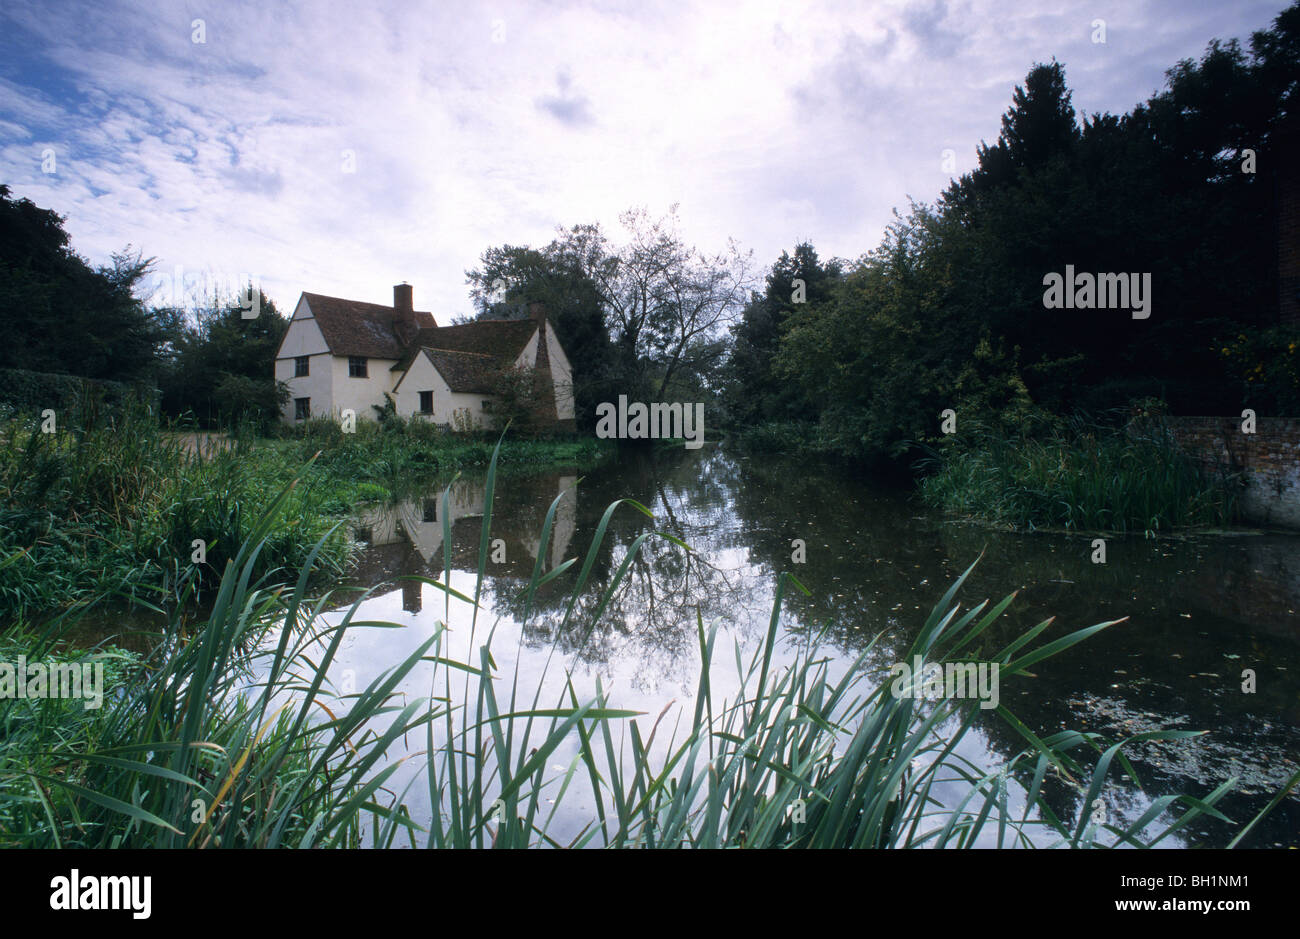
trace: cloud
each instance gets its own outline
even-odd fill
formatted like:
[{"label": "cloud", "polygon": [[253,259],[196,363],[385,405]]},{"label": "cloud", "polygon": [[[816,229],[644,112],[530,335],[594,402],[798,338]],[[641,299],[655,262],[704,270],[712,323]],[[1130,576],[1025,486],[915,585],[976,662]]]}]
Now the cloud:
[{"label": "cloud", "polygon": [[557,73],[557,82],[558,94],[537,98],[537,106],[554,117],[563,124],[572,127],[582,127],[594,123],[590,108],[590,101],[586,96],[574,93],[571,88],[571,80],[567,72],[563,70]]},{"label": "cloud", "polygon": [[[936,197],[950,177],[939,169],[944,148],[957,151],[958,172],[970,169],[979,140],[994,138],[1013,89],[1035,61],[1061,60],[1080,112],[1125,110],[1160,86],[1163,70],[1184,56],[1199,56],[1209,38],[1247,35],[1276,16],[1278,0],[1255,0],[1185,9],[1180,0],[1041,0],[1016,7],[1001,0],[834,2],[649,2],[634,6],[581,2],[536,5],[505,0],[482,12],[438,4],[316,2],[280,4],[233,0],[204,9],[134,0],[75,5],[9,0],[0,8],[0,157],[14,193],[65,214],[75,249],[98,263],[131,242],[169,273],[180,267],[232,284],[250,271],[283,310],[305,289],[389,303],[393,283],[412,282],[418,306],[447,318],[470,311],[464,273],[490,245],[546,243],[557,226],[596,221],[615,232],[620,211],[643,204],[657,213],[678,202],[685,236],[705,248],[720,248],[733,235],[765,266],[800,239],[811,239],[823,256],[856,257],[875,246],[895,206]],[[1089,23],[1107,18],[1108,44],[1091,44]],[[41,151],[55,149],[58,172],[43,173]],[[205,43],[193,42],[195,17],[205,19]]]}]

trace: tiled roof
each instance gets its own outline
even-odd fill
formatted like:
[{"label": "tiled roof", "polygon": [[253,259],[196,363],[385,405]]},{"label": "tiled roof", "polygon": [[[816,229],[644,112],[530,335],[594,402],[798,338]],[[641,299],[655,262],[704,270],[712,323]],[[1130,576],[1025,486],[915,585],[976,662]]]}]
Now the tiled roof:
[{"label": "tiled roof", "polygon": [[[418,350],[468,354],[482,358],[494,367],[493,377],[502,369],[510,366],[523,350],[537,328],[537,321],[531,320],[480,320],[465,324],[445,327],[422,328],[415,337],[412,348],[392,367],[392,371],[406,371]],[[431,359],[455,390],[459,390],[448,373],[444,372],[439,360]],[[450,363],[448,358],[449,368],[465,368]],[[482,364],[476,364],[474,368],[479,369]]]},{"label": "tiled roof", "polygon": [[479,320],[465,324],[442,327],[422,328],[415,339],[415,344],[422,347],[490,355],[503,360],[508,364],[520,354],[537,328],[537,321],[530,319],[511,320]]},{"label": "tiled roof", "polygon": [[[374,358],[399,359],[403,357],[403,348],[393,331],[393,307],[309,293],[303,293],[332,355],[362,356]],[[436,328],[436,323],[431,313],[417,310],[415,314],[422,331]]]},{"label": "tiled roof", "polygon": [[481,393],[490,394],[495,380],[501,373],[501,362],[496,356],[442,349],[422,348],[421,352],[429,359],[453,392]]},{"label": "tiled roof", "polygon": [[394,309],[388,306],[304,293],[305,298],[332,354],[397,360],[391,371],[406,371],[419,353],[426,356],[455,392],[489,393],[497,376],[514,362],[538,329],[536,319],[480,320],[454,326],[438,327],[431,313],[417,311],[418,332],[405,345],[394,331]]}]

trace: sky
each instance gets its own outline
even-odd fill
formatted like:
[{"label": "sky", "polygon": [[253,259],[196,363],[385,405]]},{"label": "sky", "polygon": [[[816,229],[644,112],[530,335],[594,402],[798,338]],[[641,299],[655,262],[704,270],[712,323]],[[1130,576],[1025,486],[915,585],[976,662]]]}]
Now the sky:
[{"label": "sky", "polygon": [[156,303],[176,303],[195,291],[230,289],[251,278],[286,313],[304,291],[389,304],[394,283],[412,283],[416,305],[445,322],[472,312],[464,275],[491,245],[546,245],[560,226],[597,222],[617,241],[620,213],[636,206],[661,216],[675,203],[686,241],[713,253],[734,237],[760,273],[800,241],[811,241],[823,257],[857,258],[877,245],[896,208],[935,199],[952,178],[974,167],[978,143],[994,140],[1014,89],[1036,62],[1061,61],[1077,111],[1122,113],[1162,88],[1165,70],[1182,58],[1199,58],[1211,38],[1241,38],[1271,24],[1285,0],[867,0],[863,2],[675,2],[591,3],[311,2],[71,3],[6,0],[0,8],[0,183],[65,217],[73,248],[95,265],[129,247],[157,260],[145,290]]}]

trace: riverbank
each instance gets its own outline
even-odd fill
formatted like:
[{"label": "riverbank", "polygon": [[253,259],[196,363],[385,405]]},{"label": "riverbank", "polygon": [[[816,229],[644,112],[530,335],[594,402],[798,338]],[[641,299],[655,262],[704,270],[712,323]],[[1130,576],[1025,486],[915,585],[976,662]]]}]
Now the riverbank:
[{"label": "riverbank", "polygon": [[1223,528],[1237,520],[1241,479],[1227,472],[1213,473],[1182,450],[1172,436],[1155,427],[1148,433],[1134,436],[1127,429],[1076,420],[1058,423],[1037,434],[1010,435],[974,422],[940,443],[937,455],[917,484],[922,501],[951,515],[979,519],[1021,530],[1055,529],[1082,532],[1151,534],[1205,528]]},{"label": "riverbank", "polygon": [[[0,781],[7,843],[27,846],[138,847],[521,846],[696,847],[925,847],[1152,844],[1211,814],[1231,787],[1197,788],[1199,801],[1161,797],[1168,811],[1088,825],[1089,813],[1057,814],[1075,800],[1091,806],[1121,770],[1094,764],[1100,739],[1064,731],[1042,736],[1000,710],[986,713],[1002,725],[1008,748],[987,771],[957,756],[983,701],[967,696],[899,693],[878,667],[891,659],[944,662],[984,649],[979,659],[1000,665],[1006,707],[1029,670],[1041,679],[1044,661],[1118,626],[1108,622],[1055,634],[1004,622],[1011,599],[959,612],[953,601],[968,569],[882,663],[858,655],[844,661],[820,642],[782,642],[778,613],[804,587],[786,575],[777,576],[769,625],[732,668],[726,624],[698,625],[692,638],[701,655],[693,700],[663,711],[634,707],[602,692],[583,668],[548,677],[509,655],[524,645],[492,628],[474,639],[475,610],[463,597],[485,595],[488,563],[482,553],[468,580],[456,580],[450,620],[429,630],[384,628],[361,608],[322,618],[302,583],[290,591],[260,591],[250,584],[256,544],[282,523],[283,494],[255,528],[222,581],[210,616],[130,669],[91,717],[66,713],[66,701],[30,700],[23,706],[78,725],[78,736],[54,745],[45,732],[0,738]],[[553,639],[619,627],[606,603],[630,574],[626,562],[598,584],[586,572],[613,530],[601,528],[588,549],[582,575],[550,602],[565,611]],[[384,655],[379,669],[349,672],[345,636],[360,628],[410,645],[399,655]],[[1154,729],[1134,740],[1189,745],[1195,731]],[[482,517],[493,518],[495,473],[488,473]],[[543,575],[537,570],[516,588],[532,597]],[[783,754],[780,763],[752,759],[755,752]],[[599,608],[572,601],[603,594]],[[408,736],[421,753],[407,760]]]},{"label": "riverbank", "polygon": [[[356,546],[341,523],[363,504],[399,499],[408,490],[459,471],[487,467],[496,441],[445,434],[423,424],[362,422],[355,433],[345,435],[336,423],[315,422],[285,437],[267,438],[238,433],[200,447],[193,439],[164,428],[142,411],[128,409],[87,428],[46,434],[38,427],[11,420],[0,433],[0,625],[7,626],[95,605],[160,607],[200,601],[214,589],[222,571],[282,489],[297,479],[287,496],[281,525],[269,535],[252,568],[257,579],[293,580],[315,550],[313,569],[321,583],[344,573]],[[553,466],[587,468],[611,457],[615,447],[599,440],[505,440],[498,459],[503,473]]]},{"label": "riverbank", "polygon": [[[1122,422],[1106,423],[1038,414],[1029,428],[1014,430],[976,418],[954,420],[952,433],[903,447],[927,455],[912,458],[910,480],[922,502],[954,518],[1016,531],[1055,531],[1106,534],[1186,532],[1228,528],[1241,522],[1242,473],[1214,467],[1186,452],[1172,432],[1156,420],[1135,434]],[[786,422],[762,424],[734,431],[733,440],[749,453],[808,454],[835,459],[836,453],[813,425]]]}]

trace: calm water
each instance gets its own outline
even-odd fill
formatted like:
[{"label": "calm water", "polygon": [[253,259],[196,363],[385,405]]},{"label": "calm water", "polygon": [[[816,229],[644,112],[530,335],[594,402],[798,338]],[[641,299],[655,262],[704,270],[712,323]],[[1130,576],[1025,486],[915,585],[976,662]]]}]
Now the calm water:
[{"label": "calm water", "polygon": [[[1239,776],[1238,789],[1220,807],[1238,826],[1209,821],[1164,844],[1224,844],[1296,769],[1300,737],[1300,536],[1246,534],[1110,539],[1105,564],[1093,564],[1090,536],[1006,533],[944,519],[905,493],[834,468],[766,455],[754,459],[707,446],[703,450],[631,454],[584,477],[557,473],[499,479],[490,531],[505,542],[505,561],[489,563],[476,638],[462,603],[449,610],[453,654],[469,657],[494,627],[493,652],[506,684],[517,667],[521,686],[532,689],[553,649],[550,675],[572,667],[581,693],[600,679],[614,703],[657,715],[671,701],[690,715],[698,672],[696,617],[722,623],[718,661],[732,673],[732,641],[752,651],[768,627],[776,573],[791,570],[813,594],[787,599],[781,622],[787,640],[827,627],[830,646],[844,661],[853,658],[873,635],[884,634],[873,661],[882,670],[901,657],[926,615],[962,569],[984,554],[958,598],[966,605],[1020,591],[996,631],[1003,643],[1051,615],[1057,619],[1040,642],[1104,620],[1129,618],[1001,687],[1001,701],[1040,735],[1067,728],[1118,738],[1158,728],[1213,731],[1197,740],[1138,745],[1128,750],[1148,792],[1138,793],[1113,770],[1105,795],[1110,819],[1135,820],[1152,797],[1178,791],[1202,796],[1231,775]],[[360,629],[348,637],[335,671],[352,670],[359,688],[408,654],[448,612],[441,591],[399,580],[405,574],[442,578],[442,523],[435,488],[425,497],[362,513],[355,522],[358,536],[369,543],[353,580],[376,589],[360,616],[403,624],[404,629]],[[521,590],[533,571],[543,517],[552,499],[565,491],[544,569],[585,552],[608,503],[631,496],[655,512],[653,522],[626,505],[615,514],[587,592],[593,603],[635,537],[652,528],[669,532],[693,547],[695,557],[656,537],[647,541],[595,632],[560,634],[566,590],[547,588],[534,615],[521,627]],[[484,501],[482,482],[462,479],[451,489],[453,588],[473,593]],[[1022,749],[1019,739],[995,717],[982,719],[960,752],[992,768]],[[1254,846],[1300,844],[1300,798],[1288,798],[1252,840]],[[1054,810],[1062,819],[1077,820],[1083,797],[1064,787],[1050,793]],[[417,817],[430,808],[418,782],[408,795]],[[402,690],[427,695],[428,675],[415,675]],[[806,563],[792,564],[792,539],[806,542]],[[1257,692],[1242,693],[1242,671],[1256,671]],[[557,775],[573,756],[559,751],[553,761]]]}]

